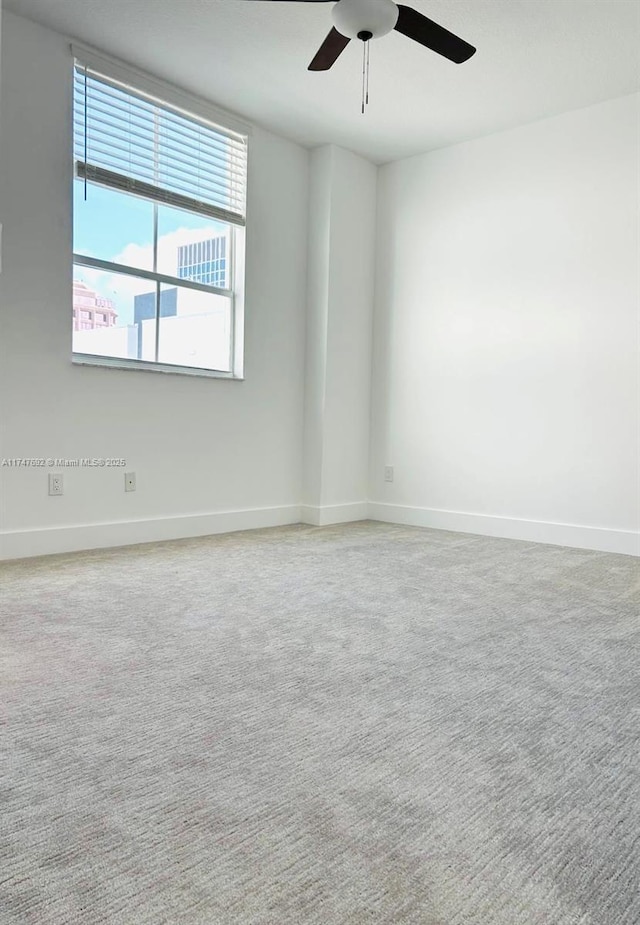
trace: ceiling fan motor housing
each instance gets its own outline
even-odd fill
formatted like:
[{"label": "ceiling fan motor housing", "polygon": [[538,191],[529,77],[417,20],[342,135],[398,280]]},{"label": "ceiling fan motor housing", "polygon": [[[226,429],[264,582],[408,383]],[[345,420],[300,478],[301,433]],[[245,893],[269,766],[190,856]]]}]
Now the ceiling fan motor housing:
[{"label": "ceiling fan motor housing", "polygon": [[391,0],[338,0],[332,10],[332,15],[335,27],[341,34],[351,39],[359,37],[359,33],[370,33],[371,37],[376,38],[383,36],[393,30],[398,19],[399,11],[396,3]]}]

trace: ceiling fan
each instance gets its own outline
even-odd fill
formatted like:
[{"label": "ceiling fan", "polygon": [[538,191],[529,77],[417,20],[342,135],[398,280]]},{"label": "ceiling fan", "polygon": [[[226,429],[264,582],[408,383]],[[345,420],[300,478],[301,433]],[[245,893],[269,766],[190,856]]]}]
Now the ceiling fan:
[{"label": "ceiling fan", "polygon": [[[395,30],[435,52],[456,63],[467,61],[477,50],[471,45],[412,8],[389,0],[338,0],[331,11],[334,25],[308,67],[312,71],[329,70],[352,39],[358,38],[366,45],[370,39],[380,37]],[[329,0],[296,0],[296,2],[329,2]]]}]

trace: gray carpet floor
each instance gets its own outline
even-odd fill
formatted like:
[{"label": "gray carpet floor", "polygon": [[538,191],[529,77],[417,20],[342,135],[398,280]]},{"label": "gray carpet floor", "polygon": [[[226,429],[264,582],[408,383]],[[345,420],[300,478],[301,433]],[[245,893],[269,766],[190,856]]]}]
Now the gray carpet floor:
[{"label": "gray carpet floor", "polygon": [[640,637],[638,562],[630,557],[381,524],[365,523],[326,528],[293,527],[8,563],[2,568],[0,694],[4,712],[0,786],[0,922],[4,925],[419,925],[636,925],[640,922]]}]

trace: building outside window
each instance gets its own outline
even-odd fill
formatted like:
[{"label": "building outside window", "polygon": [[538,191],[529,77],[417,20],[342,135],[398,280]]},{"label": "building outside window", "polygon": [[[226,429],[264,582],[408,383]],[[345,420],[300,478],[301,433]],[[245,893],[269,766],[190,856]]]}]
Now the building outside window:
[{"label": "building outside window", "polygon": [[178,276],[182,278],[189,278],[216,287],[224,287],[228,284],[227,273],[227,256],[230,252],[229,239],[227,234],[222,233],[213,238],[198,243],[194,245],[182,245],[178,251]]}]

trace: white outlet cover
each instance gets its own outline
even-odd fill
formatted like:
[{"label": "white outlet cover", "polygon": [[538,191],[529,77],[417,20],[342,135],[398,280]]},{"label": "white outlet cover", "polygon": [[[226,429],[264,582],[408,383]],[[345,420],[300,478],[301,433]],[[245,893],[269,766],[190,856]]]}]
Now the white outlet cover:
[{"label": "white outlet cover", "polygon": [[48,480],[48,492],[50,496],[59,496],[63,494],[63,474],[49,473]]}]

